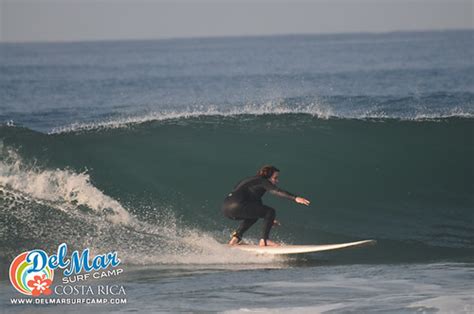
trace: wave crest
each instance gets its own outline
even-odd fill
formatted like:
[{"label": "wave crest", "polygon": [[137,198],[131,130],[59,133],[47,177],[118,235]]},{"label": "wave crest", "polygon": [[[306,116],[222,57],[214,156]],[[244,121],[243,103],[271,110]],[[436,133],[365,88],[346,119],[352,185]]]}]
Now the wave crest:
[{"label": "wave crest", "polygon": [[145,113],[93,122],[79,122],[53,129],[48,133],[55,134],[94,130],[99,129],[108,129],[125,128],[129,126],[155,121],[160,121],[177,120],[204,117],[235,117],[249,115],[253,116],[272,115],[285,115],[292,114],[297,115],[304,114],[322,120],[335,119],[368,120],[373,119],[387,119],[407,121],[414,121],[439,120],[453,118],[474,118],[474,112],[460,107],[440,108],[433,110],[420,109],[414,108],[411,112],[401,113],[389,106],[381,107],[377,105],[371,106],[354,107],[349,110],[330,104],[326,101],[320,100],[308,103],[289,101],[268,102],[261,104],[249,104],[241,106],[202,106],[186,107],[178,109],[166,109],[159,111],[153,111]]}]

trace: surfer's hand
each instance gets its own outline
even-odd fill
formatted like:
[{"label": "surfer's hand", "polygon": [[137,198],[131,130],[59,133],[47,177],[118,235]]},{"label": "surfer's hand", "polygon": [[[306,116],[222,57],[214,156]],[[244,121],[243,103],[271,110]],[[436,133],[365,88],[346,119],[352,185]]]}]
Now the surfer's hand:
[{"label": "surfer's hand", "polygon": [[273,225],[276,226],[281,226],[281,224],[278,220],[274,219],[273,221]]},{"label": "surfer's hand", "polygon": [[295,202],[308,206],[310,203],[310,201],[302,197],[296,197],[295,200]]}]

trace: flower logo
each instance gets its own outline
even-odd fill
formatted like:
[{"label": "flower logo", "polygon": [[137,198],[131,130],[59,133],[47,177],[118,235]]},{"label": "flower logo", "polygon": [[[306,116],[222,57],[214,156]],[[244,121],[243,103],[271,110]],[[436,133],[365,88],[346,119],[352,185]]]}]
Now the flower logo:
[{"label": "flower logo", "polygon": [[52,280],[50,279],[46,279],[45,273],[41,276],[34,276],[34,279],[27,282],[28,287],[32,288],[32,295],[34,296],[38,296],[41,294],[48,295],[52,294],[51,293],[50,285],[52,284]]},{"label": "flower logo", "polygon": [[11,283],[16,290],[23,294],[37,297],[42,294],[45,295],[50,295],[52,292],[50,288],[54,275],[54,271],[47,266],[40,271],[34,272],[29,272],[32,267],[32,263],[29,263],[25,260],[30,252],[28,251],[20,254],[11,263],[9,271],[9,275]]}]

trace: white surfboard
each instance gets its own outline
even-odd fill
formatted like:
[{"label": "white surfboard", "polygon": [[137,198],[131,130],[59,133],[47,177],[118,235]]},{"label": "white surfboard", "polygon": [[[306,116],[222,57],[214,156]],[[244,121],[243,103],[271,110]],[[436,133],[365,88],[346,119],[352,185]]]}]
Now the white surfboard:
[{"label": "white surfboard", "polygon": [[271,247],[269,246],[263,247],[256,245],[249,245],[245,244],[233,246],[231,247],[233,248],[245,251],[252,252],[259,254],[280,255],[299,254],[325,251],[334,250],[372,245],[376,244],[376,240],[364,240],[355,242],[334,244],[314,245],[283,245],[276,247]]}]

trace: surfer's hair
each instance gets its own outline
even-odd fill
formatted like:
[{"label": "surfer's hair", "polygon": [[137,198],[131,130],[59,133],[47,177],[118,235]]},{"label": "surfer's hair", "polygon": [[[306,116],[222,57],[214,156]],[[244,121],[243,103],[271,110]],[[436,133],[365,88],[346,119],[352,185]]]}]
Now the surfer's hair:
[{"label": "surfer's hair", "polygon": [[270,165],[264,165],[264,166],[260,168],[260,169],[257,173],[258,176],[268,179],[269,178],[276,172],[280,172],[280,170],[274,166]]}]

